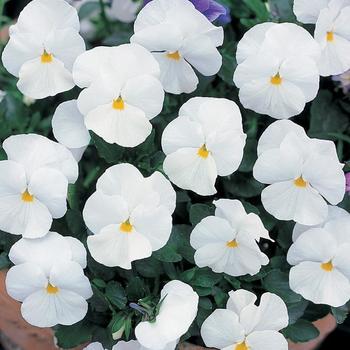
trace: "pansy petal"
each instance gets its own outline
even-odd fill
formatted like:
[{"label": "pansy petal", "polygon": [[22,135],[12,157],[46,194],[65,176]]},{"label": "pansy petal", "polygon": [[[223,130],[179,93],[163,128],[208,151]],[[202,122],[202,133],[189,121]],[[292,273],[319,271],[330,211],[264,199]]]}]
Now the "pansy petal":
[{"label": "pansy petal", "polygon": [[206,319],[202,325],[201,330],[201,335],[205,343],[208,347],[224,348],[240,342],[244,340],[244,331],[239,322],[239,319],[237,314],[230,310],[217,309]]},{"label": "pansy petal", "polygon": [[152,131],[152,127],[143,110],[128,104],[125,104],[125,109],[121,110],[117,110],[113,108],[112,103],[108,104],[102,105],[89,112],[85,119],[85,123],[88,129],[91,130],[104,139],[107,143],[115,143],[124,147],[134,147],[145,141]]},{"label": "pansy petal", "polygon": [[284,336],[280,333],[275,331],[269,330],[263,331],[256,331],[248,335],[246,341],[247,346],[252,350],[268,350],[272,349],[277,350],[288,350],[288,343]]},{"label": "pansy petal", "polygon": [[47,283],[47,279],[43,271],[36,264],[32,263],[24,263],[13,267],[7,272],[6,277],[6,289],[8,294],[13,298],[18,301],[24,301],[28,296],[37,291],[46,287]]},{"label": "pansy petal", "polygon": [[53,218],[60,218],[65,215],[67,209],[67,205],[66,200],[68,188],[68,181],[66,177],[59,171],[55,169],[45,168],[40,168],[33,173],[31,177],[30,182],[28,186],[28,191],[34,195],[35,200],[36,198],[43,204],[47,207],[51,214]]},{"label": "pansy petal", "polygon": [[327,216],[328,211],[327,204],[321,196],[312,188],[299,188],[291,181],[287,181],[283,182],[275,183],[265,188],[262,192],[261,199],[265,209],[273,216],[280,220],[293,220],[299,223],[307,225],[315,225],[324,221]]},{"label": "pansy petal", "polygon": [[58,142],[69,148],[80,148],[84,147],[88,145],[90,141],[90,135],[85,125],[83,116],[78,109],[76,100],[72,100],[61,103],[57,108],[53,116],[52,121],[52,126],[54,135]]},{"label": "pansy petal", "polygon": [[179,187],[184,189],[191,190],[201,195],[211,195],[216,193],[215,184],[217,176],[217,170],[215,162],[210,153],[206,159],[204,159],[197,154],[198,149],[190,148],[182,148],[173,153],[169,154],[165,159],[163,166],[164,171],[172,182]]},{"label": "pansy petal", "polygon": [[108,196],[100,191],[97,191],[91,195],[87,201],[83,210],[83,215],[85,223],[90,230],[94,233],[97,234],[105,227],[111,224],[119,224],[124,221],[128,219],[128,211],[127,204],[121,196],[117,195],[112,195]]},{"label": "pansy petal", "polygon": [[55,58],[53,58],[51,63],[42,63],[40,58],[36,58],[23,64],[19,72],[19,80],[17,84],[18,89],[26,96],[36,99],[41,99],[50,96],[54,96],[59,93],[70,90],[74,87],[74,84],[71,73],[65,68],[63,62]]},{"label": "pansy petal", "polygon": [[243,289],[239,289],[239,290],[229,292],[229,299],[227,303],[227,309],[231,310],[237,314],[238,315],[240,314],[243,309],[247,306],[251,304],[254,304],[257,299],[256,295],[253,293],[249,291]]},{"label": "pansy petal", "polygon": [[345,304],[349,300],[350,290],[350,283],[348,279],[336,269],[329,271],[323,270],[320,263],[305,261],[291,268],[289,278],[290,288],[297,293],[301,294],[306,299],[311,301],[316,304],[326,304],[335,307],[339,307]]}]

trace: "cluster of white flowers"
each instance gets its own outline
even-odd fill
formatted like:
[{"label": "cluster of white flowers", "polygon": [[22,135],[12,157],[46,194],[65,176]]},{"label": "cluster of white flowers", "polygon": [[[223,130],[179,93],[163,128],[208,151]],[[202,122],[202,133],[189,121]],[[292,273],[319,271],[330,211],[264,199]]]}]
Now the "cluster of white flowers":
[{"label": "cluster of white flowers", "polygon": [[[29,98],[40,99],[71,89],[75,84],[82,89],[77,99],[64,102],[57,107],[52,120],[53,133],[59,144],[36,134],[11,136],[1,145],[9,158],[0,162],[0,230],[23,237],[11,247],[10,258],[14,265],[7,274],[6,285],[9,295],[22,303],[22,315],[31,324],[41,327],[73,324],[84,318],[88,308],[87,299],[92,296],[91,286],[83,271],[86,266],[86,249],[77,239],[50,232],[53,219],[64,217],[67,210],[67,187],[78,179],[78,162],[90,141],[89,129],[107,142],[125,147],[137,147],[152,133],[151,120],[161,113],[166,92],[177,94],[194,92],[199,81],[195,70],[205,76],[215,75],[223,64],[218,48],[223,42],[223,28],[215,26],[187,0],[153,0],[141,10],[136,19],[131,43],[113,47],[100,46],[87,51],[79,31],[80,25],[76,9],[63,0],[33,0],[24,9],[10,31],[10,39],[3,52],[2,59],[5,68],[18,79],[18,89]],[[82,215],[89,232],[87,244],[92,257],[105,266],[131,269],[133,261],[146,258],[166,245],[172,232],[172,215],[175,209],[176,194],[170,182],[181,188],[205,196],[216,194],[215,182],[218,176],[228,176],[236,172],[241,163],[246,140],[239,106],[226,98],[194,97],[182,105],[176,118],[166,126],[161,138],[162,149],[165,154],[163,169],[169,180],[158,171],[145,178],[133,164],[120,164],[109,167],[97,181],[96,191],[87,199]],[[332,206],[340,203],[345,193],[345,177],[333,142],[308,137],[303,128],[288,120],[273,122],[264,132],[258,143],[258,157],[253,170],[254,178],[267,186],[262,192],[261,199],[265,210],[279,220],[295,220],[293,242],[286,259],[293,266],[290,271],[290,288],[312,302],[340,306],[350,300],[350,214]],[[294,9],[298,19],[306,23],[316,23],[315,40],[303,27],[289,23],[265,23],[257,25],[246,33],[237,48],[237,68],[233,76],[243,106],[278,119],[287,119],[302,112],[306,104],[318,94],[320,75],[340,74],[350,68],[350,0],[295,0]],[[206,217],[194,227],[190,237],[196,265],[233,276],[254,275],[270,261],[257,244],[262,239],[272,240],[258,215],[247,212],[239,200],[217,199],[215,215]],[[246,290],[231,291],[226,310],[215,310],[202,325],[201,333],[206,345],[225,350],[288,349],[287,341],[279,331],[288,325],[287,307],[280,297],[270,293],[263,294],[259,306],[255,306],[256,296]],[[134,330],[137,341],[119,342],[112,350],[173,350],[196,318],[199,298],[190,286],[175,279],[166,284],[161,292],[158,314],[153,319],[140,322]],[[123,3],[130,12],[122,18],[126,22],[133,21],[141,5],[128,0]],[[103,350],[102,344],[92,343],[85,349]],[[110,11],[120,3],[113,1]]]},{"label": "cluster of white flowers", "polygon": [[328,214],[328,208],[326,200],[331,204],[335,205],[342,201],[345,193],[345,178],[342,165],[339,161],[334,143],[330,141],[309,138],[302,127],[288,120],[281,120],[273,123],[264,131],[258,143],[258,158],[254,166],[253,175],[258,181],[269,185],[262,192],[261,197],[262,203],[267,211],[279,220],[293,220],[300,224],[307,225],[315,225],[325,220]]}]

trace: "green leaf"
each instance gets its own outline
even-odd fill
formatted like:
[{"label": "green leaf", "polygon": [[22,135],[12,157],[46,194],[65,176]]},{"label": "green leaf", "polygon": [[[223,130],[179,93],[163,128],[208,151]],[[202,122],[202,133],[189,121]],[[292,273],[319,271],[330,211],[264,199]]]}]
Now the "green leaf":
[{"label": "green leaf", "polygon": [[307,307],[309,303],[309,302],[303,299],[302,300],[294,303],[291,303],[287,304],[288,313],[289,317],[289,324],[293,324],[294,323],[304,315],[305,310]]},{"label": "green leaf", "polygon": [[300,295],[292,291],[289,286],[289,278],[288,273],[283,272],[279,270],[273,270],[268,273],[266,277],[264,277],[262,283],[264,288],[268,291],[276,294],[282,298],[287,304],[290,303],[300,302],[303,299]]},{"label": "green leaf", "polygon": [[233,75],[235,70],[237,66],[237,63],[235,57],[236,47],[236,43],[233,41],[231,41],[223,47],[220,51],[223,60],[221,68],[219,72],[218,71],[218,76],[227,84],[232,86],[234,85],[233,80]]},{"label": "green leaf", "polygon": [[163,270],[162,263],[154,258],[155,257],[151,257],[149,258],[135,261],[135,267],[137,271],[141,276],[149,278],[154,278],[159,276],[164,272]]},{"label": "green leaf", "polygon": [[101,138],[95,134],[91,133],[93,143],[94,143],[100,156],[105,159],[108,163],[113,163],[115,164],[120,162],[123,158],[124,152],[124,148],[119,146],[115,144],[109,144],[106,142]]},{"label": "green leaf", "polygon": [[69,229],[74,237],[77,238],[81,240],[86,237],[87,233],[86,232],[85,224],[81,213],[80,211],[76,210],[69,209],[66,214],[65,218]]},{"label": "green leaf", "polygon": [[203,287],[205,288],[212,287],[219,282],[222,278],[221,274],[214,273],[211,269],[207,268],[204,268],[196,270],[195,274],[190,283],[194,286]]},{"label": "green leaf", "polygon": [[100,6],[98,1],[91,1],[82,5],[79,11],[79,19],[81,20],[90,17],[100,9]]},{"label": "green leaf", "polygon": [[331,92],[327,90],[320,90],[316,99],[312,102],[311,109],[311,114],[310,127],[309,132],[311,136],[318,133],[330,133],[334,132],[340,134],[345,131],[349,124],[349,119],[347,115],[333,99],[333,96]]},{"label": "green leaf", "polygon": [[264,187],[264,185],[255,180],[253,177],[245,173],[241,173],[237,172],[237,173],[227,177],[222,180],[225,191],[234,196],[249,198],[254,197],[260,195],[260,194]]},{"label": "green leaf", "polygon": [[238,170],[241,172],[251,172],[255,163],[257,159],[257,141],[254,139],[248,139],[246,143],[246,145],[244,149],[244,153],[242,162]]},{"label": "green leaf", "polygon": [[283,330],[283,333],[287,339],[289,339],[294,342],[297,343],[307,342],[318,337],[320,333],[318,329],[310,322],[306,320],[300,319],[295,323],[289,326]]},{"label": "green leaf", "polygon": [[214,207],[210,205],[198,203],[199,204],[193,204],[190,209],[190,221],[193,226],[197,225],[202,219],[208,216],[214,215],[214,211],[215,211]]},{"label": "green leaf", "polygon": [[115,281],[112,281],[107,284],[105,295],[111,303],[119,309],[123,309],[126,305],[127,301],[127,299],[124,288],[121,285],[121,284]]},{"label": "green leaf", "polygon": [[135,302],[144,297],[147,293],[147,289],[145,285],[143,280],[139,277],[133,277],[128,283],[126,287],[126,293],[130,301],[135,301]]},{"label": "green leaf", "polygon": [[268,20],[269,14],[267,8],[265,4],[262,0],[243,0],[243,1],[246,5],[255,15],[258,20],[263,22]]},{"label": "green leaf", "polygon": [[340,307],[334,308],[336,307],[331,307],[331,310],[332,314],[335,318],[338,324],[340,324],[344,323],[349,313],[349,307],[346,303],[346,305]]},{"label": "green leaf", "polygon": [[55,332],[55,336],[57,339],[57,345],[64,349],[69,349],[90,341],[91,340],[93,327],[85,321],[80,322],[69,326],[57,326],[57,330]]},{"label": "green leaf", "polygon": [[6,253],[4,252],[0,254],[0,270],[4,269],[10,266],[10,262]]},{"label": "green leaf", "polygon": [[178,262],[182,260],[182,256],[176,252],[176,247],[168,242],[167,245],[157,251],[153,253],[153,257],[157,259],[158,260],[165,262]]},{"label": "green leaf", "polygon": [[293,11],[293,0],[268,0],[271,15],[276,19],[281,22],[296,22],[296,18]]}]

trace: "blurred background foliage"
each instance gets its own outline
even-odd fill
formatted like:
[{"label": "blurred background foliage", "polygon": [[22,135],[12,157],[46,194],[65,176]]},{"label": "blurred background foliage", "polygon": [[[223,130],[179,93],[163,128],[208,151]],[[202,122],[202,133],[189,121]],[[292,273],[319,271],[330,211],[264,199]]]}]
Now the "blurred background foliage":
[{"label": "blurred background foliage", "polygon": [[[161,150],[160,140],[164,127],[176,117],[179,107],[192,96],[224,97],[233,100],[240,105],[243,116],[244,129],[248,136],[244,159],[238,171],[231,176],[218,178],[217,183],[218,194],[211,197],[201,197],[191,192],[177,189],[177,208],[175,212],[173,233],[167,245],[150,258],[134,262],[132,271],[104,267],[89,257],[87,273],[92,283],[94,295],[89,302],[89,312],[84,320],[71,327],[56,326],[56,336],[60,347],[68,348],[90,340],[100,340],[107,348],[113,343],[112,334],[124,328],[123,338],[127,339],[133,336],[133,327],[142,317],[128,305],[141,299],[144,303],[157,303],[158,293],[167,280],[179,279],[191,285],[200,296],[198,317],[184,338],[200,345],[199,330],[202,322],[214,309],[224,307],[228,297],[227,292],[233,289],[244,288],[259,294],[268,291],[278,294],[287,304],[291,323],[283,332],[290,339],[297,342],[307,341],[317,336],[319,331],[310,323],[332,311],[345,334],[350,334],[349,327],[344,322],[348,313],[348,307],[336,308],[312,304],[290,290],[288,280],[289,266],[286,261],[286,253],[291,243],[292,222],[279,222],[266,212],[261,205],[260,196],[263,186],[252,177],[252,170],[256,157],[257,141],[261,134],[274,119],[243,109],[238,100],[238,91],[232,80],[235,65],[235,48],[242,35],[255,24],[268,21],[281,22],[285,21],[296,22],[292,9],[292,0],[219,0],[230,9],[232,22],[225,26],[225,41],[221,51],[224,64],[216,77],[201,77],[197,91],[189,95],[167,95],[162,113],[151,121],[155,129],[145,142],[136,148],[130,149],[108,144],[95,134],[80,164],[80,175],[76,184],[70,186],[68,199],[69,209],[65,217],[55,221],[52,230],[78,238],[86,244],[87,231],[81,213],[85,200],[94,192],[96,179],[112,164],[128,162],[136,166],[147,176],[157,170],[162,171],[163,154]],[[275,243],[261,241],[261,248],[272,260],[256,275],[236,278],[223,274],[215,274],[208,268],[199,268],[194,265],[193,250],[189,243],[189,235],[193,227],[204,217],[213,213],[212,200],[218,198],[240,199],[248,212],[259,214]],[[345,170],[350,171],[350,97],[330,78],[322,78],[318,97],[305,108],[304,112],[291,120],[303,126],[310,136],[335,141],[340,160],[345,163]],[[0,142],[12,134],[27,133],[37,133],[52,138],[51,119],[56,107],[64,101],[78,97],[79,88],[43,100],[29,101],[16,89],[16,81],[0,64],[0,90],[7,92],[0,105]],[[80,7],[79,14],[82,21],[91,21],[93,34],[89,33],[86,40],[88,48],[100,45],[117,45],[128,42],[133,30],[132,25],[110,20],[105,14],[103,1],[92,1]],[[0,53],[6,42],[4,31],[15,19],[28,0],[0,0]],[[0,232],[0,269],[11,265],[7,257],[8,250],[18,237]],[[350,211],[350,195],[339,205]],[[0,146],[0,160],[7,158]]]}]

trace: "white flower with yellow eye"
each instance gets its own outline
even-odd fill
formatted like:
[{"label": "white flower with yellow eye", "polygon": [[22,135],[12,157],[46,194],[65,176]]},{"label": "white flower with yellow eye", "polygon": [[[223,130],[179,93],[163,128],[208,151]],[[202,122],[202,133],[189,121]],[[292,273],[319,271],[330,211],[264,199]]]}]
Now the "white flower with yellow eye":
[{"label": "white flower with yellow eye", "polygon": [[73,63],[80,54],[85,51],[85,42],[79,34],[79,21],[76,9],[63,0],[33,0],[23,9],[16,24],[10,27],[10,39],[2,54],[2,61],[5,68],[13,75],[19,78],[17,85],[19,90],[28,97],[38,99],[56,95],[58,93],[69,90],[74,87],[72,72]]},{"label": "white flower with yellow eye", "polygon": [[202,13],[198,11],[190,1],[186,0],[153,0],[144,7],[137,16],[134,27],[135,34],[131,38],[131,42],[139,43],[153,53],[160,66],[161,76],[161,81],[165,91],[176,94],[193,92],[196,88],[198,84],[198,78],[193,68],[203,75],[208,76],[216,74],[219,70],[222,64],[222,58],[217,48],[223,44],[223,28],[214,26]]},{"label": "white flower with yellow eye", "polygon": [[216,193],[215,184],[217,176],[228,176],[237,170],[242,160],[246,137],[243,131],[241,114],[237,105],[232,101],[220,98],[195,97],[186,102],[179,111],[179,117],[172,121],[165,129],[162,136],[162,148],[166,156],[163,166],[164,171],[172,182],[179,187],[187,190],[191,190],[201,195],[211,195]]},{"label": "white flower with yellow eye", "polygon": [[345,304],[350,298],[350,222],[349,218],[340,217],[329,221],[321,228],[312,228],[302,233],[291,246],[287,255],[287,262],[293,266],[290,271],[289,282],[291,289],[316,304],[326,304],[335,307],[339,307]]},{"label": "white flower with yellow eye", "polygon": [[38,135],[30,134],[24,135],[11,136],[3,142],[3,147],[8,156],[8,160],[0,161],[0,229],[7,232],[29,238],[37,238],[46,235],[51,226],[53,218],[62,218],[67,210],[66,202],[68,183],[76,180],[78,170],[76,162],[71,154],[65,147]]},{"label": "white flower with yellow eye", "polygon": [[264,293],[261,297],[259,306],[254,305],[257,299],[254,293],[241,289],[229,292],[229,298],[226,309],[217,309],[205,320],[201,328],[201,334],[205,344],[209,347],[214,347],[223,350],[288,350],[288,345],[287,341],[279,331],[288,325],[288,313],[287,308],[283,300],[277,295],[270,293]]},{"label": "white flower with yellow eye", "polygon": [[244,107],[253,110],[258,113],[265,114],[277,119],[287,119],[302,112],[306,103],[312,100],[316,97],[319,87],[319,74],[317,62],[320,56],[320,50],[319,46],[309,33],[301,27],[291,23],[276,24],[271,22],[257,25],[248,31],[239,43],[237,49],[237,59],[238,65],[234,75],[234,82],[239,89],[239,98]]},{"label": "white flower with yellow eye", "polygon": [[321,11],[316,23],[315,34],[315,39],[320,44],[322,52],[319,64],[320,74],[323,76],[335,75],[343,73],[350,69],[350,31],[349,27],[350,19],[350,0],[344,8],[345,3],[344,0],[332,0],[326,8]]},{"label": "white flower with yellow eye", "polygon": [[197,293],[188,285],[178,280],[174,280],[167,283],[163,288],[160,295],[161,304],[159,308],[159,312],[155,319],[151,322],[147,321],[140,322],[135,329],[135,335],[140,344],[147,349],[158,350],[167,350],[174,349],[179,338],[186,333],[197,315],[199,298]]},{"label": "white flower with yellow eye", "polygon": [[316,225],[321,223],[327,218],[328,208],[326,200],[331,204],[335,205],[342,201],[345,193],[345,177],[342,169],[344,164],[339,163],[334,142],[309,138],[303,128],[290,121],[285,120],[272,123],[265,131],[258,142],[258,158],[253,169],[253,176],[260,182],[269,185],[262,191],[261,198],[264,208],[272,215],[280,220],[292,220],[304,225]]},{"label": "white flower with yellow eye", "polygon": [[95,133],[109,143],[114,143],[126,147],[134,147],[144,142],[153,129],[150,120],[157,116],[162,110],[164,98],[164,91],[158,78],[159,74],[159,66],[157,62],[149,52],[141,46],[136,44],[127,44],[116,47],[97,47],[82,54],[75,63],[73,71],[74,79],[77,85],[84,89],[78,97],[78,108],[85,117],[85,124],[87,128]]},{"label": "white flower with yellow eye", "polygon": [[96,191],[87,201],[83,211],[83,215],[86,225],[94,234],[88,237],[87,244],[92,257],[98,262],[107,266],[117,266],[130,270],[132,261],[149,257],[155,251],[163,247],[169,239],[172,227],[172,214],[175,208],[176,195],[169,181],[159,172],[155,172],[149,178],[144,178],[137,168],[129,164],[121,164],[109,167],[97,182]]},{"label": "white flower with yellow eye", "polygon": [[53,133],[57,141],[69,149],[77,161],[79,161],[90,141],[90,135],[85,125],[84,116],[80,112],[77,106],[77,100],[72,100],[61,103],[57,108],[52,119],[52,125]]},{"label": "white flower with yellow eye", "polygon": [[69,325],[76,323],[85,317],[88,307],[86,300],[92,296],[92,290],[88,278],[84,276],[83,269],[86,265],[86,251],[82,243],[71,237],[64,237],[54,232],[50,232],[47,236],[35,240],[27,239],[21,239],[11,248],[10,258],[16,265],[9,270],[6,277],[6,288],[9,295],[22,303],[21,312],[24,319],[32,325],[40,327],[51,327],[58,324]]},{"label": "white flower with yellow eye", "polygon": [[259,217],[253,213],[247,214],[241,202],[237,200],[222,199],[213,202],[216,207],[215,216],[209,216],[205,218],[198,224],[195,227],[191,234],[190,241],[192,247],[196,249],[194,257],[196,265],[200,267],[209,266],[215,273],[224,273],[234,276],[241,276],[247,274],[254,275],[258,273],[262,265],[267,265],[269,261],[268,257],[261,252],[257,243],[261,238],[270,239],[268,232]]}]

